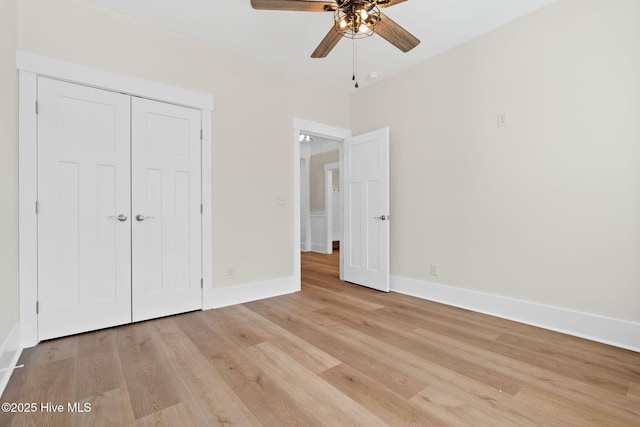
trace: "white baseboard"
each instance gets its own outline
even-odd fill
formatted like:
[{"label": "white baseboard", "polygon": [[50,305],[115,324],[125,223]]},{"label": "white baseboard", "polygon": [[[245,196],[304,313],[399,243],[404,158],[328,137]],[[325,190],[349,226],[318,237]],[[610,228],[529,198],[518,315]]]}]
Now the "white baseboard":
[{"label": "white baseboard", "polygon": [[17,363],[22,351],[20,344],[21,337],[19,324],[16,324],[7,338],[0,348],[0,395],[1,397],[7,385]]},{"label": "white baseboard", "polygon": [[300,291],[300,282],[293,277],[284,278],[246,284],[221,288],[208,289],[203,306],[203,309],[219,308],[272,297],[279,296]]},{"label": "white baseboard", "polygon": [[551,306],[504,297],[428,282],[396,276],[392,276],[390,286],[392,291],[474,311],[531,325],[603,343],[635,351],[640,353],[640,324]]},{"label": "white baseboard", "polygon": [[315,243],[311,245],[311,251],[314,252],[320,253],[327,254],[327,245],[325,244],[321,244]]}]

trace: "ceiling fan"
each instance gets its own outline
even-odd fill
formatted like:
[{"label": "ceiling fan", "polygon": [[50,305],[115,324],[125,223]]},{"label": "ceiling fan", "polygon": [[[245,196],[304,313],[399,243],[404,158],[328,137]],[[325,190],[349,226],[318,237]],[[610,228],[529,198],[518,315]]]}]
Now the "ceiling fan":
[{"label": "ceiling fan", "polygon": [[334,25],[312,54],[311,58],[323,58],[328,55],[342,37],[346,37],[354,39],[369,36],[376,33],[402,51],[407,52],[417,46],[421,41],[380,11],[380,8],[386,8],[407,0],[344,0],[324,1],[302,0],[251,0],[251,4],[254,9],[263,10],[297,11],[312,12],[334,12]]}]

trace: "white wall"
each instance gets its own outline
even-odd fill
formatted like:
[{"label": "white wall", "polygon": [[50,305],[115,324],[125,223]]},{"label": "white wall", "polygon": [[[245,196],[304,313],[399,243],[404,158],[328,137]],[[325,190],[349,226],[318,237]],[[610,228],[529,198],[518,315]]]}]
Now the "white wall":
[{"label": "white wall", "polygon": [[16,44],[16,0],[0,0],[0,187],[0,353],[2,353],[2,346],[18,321],[18,254],[17,226],[18,222],[17,153],[17,77],[15,56]]},{"label": "white wall", "polygon": [[[223,287],[293,276],[293,229],[293,187],[292,118],[297,117],[341,127],[349,127],[349,95],[275,70],[258,62],[246,59],[213,45],[195,40],[80,0],[20,0],[18,8],[18,48],[23,51],[213,94],[215,105],[213,116],[213,226],[214,287]],[[226,267],[234,267],[236,279],[226,279]],[[276,195],[285,195],[286,206],[276,206]],[[309,103],[300,103],[299,99],[314,99]]]},{"label": "white wall", "polygon": [[[636,0],[560,0],[559,2],[433,58],[397,76],[355,93],[352,104],[352,128],[355,134],[384,126],[391,127],[391,274],[640,323],[640,2]],[[508,111],[509,127],[496,128],[496,115]],[[384,106],[384,114],[369,115],[366,107],[375,103]],[[439,264],[439,277],[429,274],[429,263]]]}]

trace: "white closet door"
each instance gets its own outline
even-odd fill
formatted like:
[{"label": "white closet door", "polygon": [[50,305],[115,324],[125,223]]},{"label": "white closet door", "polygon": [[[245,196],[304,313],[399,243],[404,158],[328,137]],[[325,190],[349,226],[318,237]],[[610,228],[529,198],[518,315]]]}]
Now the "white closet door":
[{"label": "white closet door", "polygon": [[132,98],[132,259],[133,271],[132,306],[133,322],[202,308],[201,271],[201,114],[199,110],[138,98]]},{"label": "white closet door", "polygon": [[131,281],[130,258],[131,254],[130,181],[130,98],[124,95],[44,78],[38,78],[38,206],[38,260],[39,340],[47,339],[131,322]]}]

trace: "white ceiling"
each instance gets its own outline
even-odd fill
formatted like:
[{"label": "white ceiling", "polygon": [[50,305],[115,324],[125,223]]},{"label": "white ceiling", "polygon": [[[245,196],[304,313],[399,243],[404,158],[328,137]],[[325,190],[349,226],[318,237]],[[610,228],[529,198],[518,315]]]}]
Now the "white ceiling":
[{"label": "white ceiling", "polygon": [[[214,44],[310,79],[350,92],[355,90],[352,80],[352,41],[344,38],[325,59],[311,59],[311,54],[333,25],[333,13],[325,13],[253,10],[247,0],[88,0],[94,3]],[[375,83],[366,76],[371,72],[379,73],[379,81],[435,55],[556,1],[552,0],[410,0],[385,9],[384,13],[421,40],[421,44],[408,53],[402,52],[376,35],[358,41],[358,72],[360,87]]]}]

